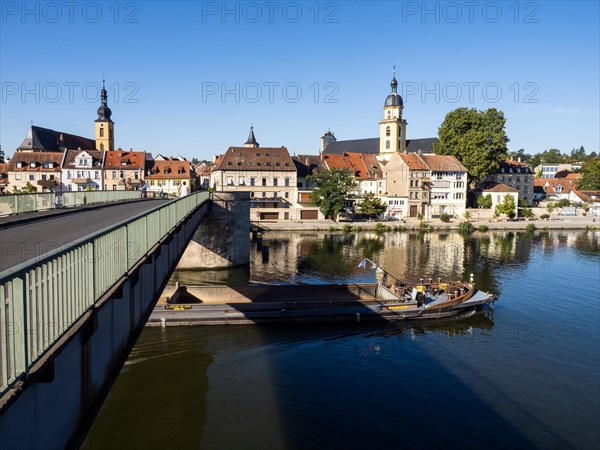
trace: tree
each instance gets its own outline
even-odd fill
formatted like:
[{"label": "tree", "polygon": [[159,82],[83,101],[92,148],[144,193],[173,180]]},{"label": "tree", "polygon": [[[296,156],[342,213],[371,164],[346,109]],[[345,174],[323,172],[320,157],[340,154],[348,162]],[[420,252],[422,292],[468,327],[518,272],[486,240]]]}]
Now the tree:
[{"label": "tree", "polygon": [[28,181],[24,187],[19,191],[17,192],[27,194],[37,193],[37,187],[32,184]]},{"label": "tree", "polygon": [[382,214],[386,211],[387,207],[383,202],[372,193],[367,193],[361,202],[358,206],[358,208],[362,214],[367,215],[370,219],[374,216]]},{"label": "tree", "polygon": [[2,151],[2,147],[0,144],[0,163],[4,163],[5,161],[5,154],[3,150]]},{"label": "tree", "polygon": [[491,208],[492,204],[492,198],[491,194],[486,194],[488,195],[480,195],[477,199],[477,204],[479,207],[488,209]]},{"label": "tree", "polygon": [[536,167],[541,164],[554,164],[566,162],[565,161],[566,156],[562,154],[561,151],[555,148],[551,148],[551,149],[543,151],[545,152],[535,154],[531,159],[530,163],[532,167]]},{"label": "tree", "polygon": [[583,146],[581,146],[577,149],[572,150],[570,155],[568,158],[569,162],[574,163],[582,162],[587,160],[588,156]]},{"label": "tree", "polygon": [[353,174],[349,169],[334,169],[330,170],[322,170],[306,178],[315,184],[315,188],[311,194],[311,203],[317,205],[323,214],[327,217],[331,217],[335,218],[344,209],[344,202],[349,194],[356,185]]},{"label": "tree", "polygon": [[506,194],[502,201],[496,205],[495,212],[498,214],[504,214],[509,217],[513,217],[515,214],[515,207],[516,207],[514,199],[512,195]]},{"label": "tree", "polygon": [[508,156],[514,160],[519,160],[526,163],[530,161],[532,157],[532,155],[528,154],[525,153],[525,149],[522,148],[517,151],[508,152]]},{"label": "tree", "polygon": [[581,176],[577,185],[577,188],[583,190],[600,190],[600,158],[594,158],[588,160],[581,168]]},{"label": "tree", "polygon": [[434,143],[434,153],[442,155],[453,155],[467,168],[470,180],[474,182],[481,181],[489,174],[493,173],[500,167],[500,163],[507,158],[507,144],[509,140],[505,132],[505,126],[506,120],[502,111],[491,108],[485,111],[462,107],[448,113],[438,131],[439,142]]}]

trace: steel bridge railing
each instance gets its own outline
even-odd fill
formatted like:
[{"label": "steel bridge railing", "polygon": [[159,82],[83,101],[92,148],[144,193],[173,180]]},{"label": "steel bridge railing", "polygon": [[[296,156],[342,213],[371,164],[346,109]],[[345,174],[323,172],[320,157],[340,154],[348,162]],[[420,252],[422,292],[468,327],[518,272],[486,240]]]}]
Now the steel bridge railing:
[{"label": "steel bridge railing", "polygon": [[0,273],[0,396],[22,377],[27,375],[31,367],[55,342],[156,244],[169,234],[175,227],[189,215],[194,213],[209,197],[208,192],[198,192],[168,203],[75,241],[66,248],[58,249]]},{"label": "steel bridge railing", "polygon": [[[51,209],[56,207],[55,200],[56,198],[55,193],[50,192],[46,193],[18,194],[8,194],[0,196],[0,217],[9,215],[26,213]],[[142,196],[140,191],[66,191],[59,194],[60,202],[60,207],[73,207],[91,204],[111,202],[138,199]]]}]

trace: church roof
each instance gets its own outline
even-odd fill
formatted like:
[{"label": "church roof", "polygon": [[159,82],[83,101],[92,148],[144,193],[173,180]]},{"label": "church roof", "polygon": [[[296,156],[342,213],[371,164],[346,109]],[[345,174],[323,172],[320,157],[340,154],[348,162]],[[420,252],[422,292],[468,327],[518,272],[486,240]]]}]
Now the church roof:
[{"label": "church roof", "polygon": [[[361,139],[338,141],[329,143],[325,149],[323,154],[342,154],[346,152],[375,154],[379,154],[380,149],[379,146],[380,138],[367,138],[365,139]],[[419,149],[423,154],[432,153],[433,151],[433,143],[437,141],[437,138],[423,138],[421,139],[411,139],[406,141],[407,149],[407,153],[418,153]]]},{"label": "church roof", "polygon": [[245,145],[254,145],[258,148],[259,144],[256,140],[253,129],[253,126],[251,126],[249,135],[248,139],[245,143]]},{"label": "church roof", "polygon": [[96,144],[95,140],[83,137],[32,125],[29,130],[27,136],[16,151],[52,152],[62,152],[61,147],[65,147],[69,149],[96,149]]}]

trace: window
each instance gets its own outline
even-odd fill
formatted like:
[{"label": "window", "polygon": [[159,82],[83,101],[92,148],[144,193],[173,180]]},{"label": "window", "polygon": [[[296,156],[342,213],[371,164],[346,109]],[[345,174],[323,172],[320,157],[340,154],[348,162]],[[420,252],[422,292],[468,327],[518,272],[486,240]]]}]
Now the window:
[{"label": "window", "polygon": [[227,166],[232,166],[232,162],[230,161],[228,161],[227,164]]},{"label": "window", "polygon": [[250,179],[250,186],[255,186],[255,179],[256,178],[252,177]]},{"label": "window", "polygon": [[289,192],[286,191],[284,196],[287,200],[289,197]]},{"label": "window", "polygon": [[286,187],[290,186],[290,180],[289,178],[285,178],[284,180],[284,184]]},{"label": "window", "polygon": [[104,131],[103,124],[102,124],[99,130],[99,135],[100,137],[104,137]]},{"label": "window", "polygon": [[[102,142],[100,145],[100,151],[104,151],[104,145]],[[113,186],[113,190],[116,190],[115,187],[116,186]]]},{"label": "window", "polygon": [[391,130],[390,126],[387,126],[386,129],[386,137],[389,137],[391,134]]},{"label": "window", "polygon": [[113,191],[117,190],[117,186],[115,185],[113,185]]},{"label": "window", "polygon": [[19,173],[15,174],[15,180],[20,180],[21,178]]},{"label": "window", "polygon": [[42,180],[46,180],[46,175],[44,174],[42,174],[41,178]]},{"label": "window", "polygon": [[278,186],[278,178],[274,178],[273,180],[273,184],[274,186]]},{"label": "window", "polygon": [[267,184],[267,180],[266,178],[262,178],[262,186],[266,186]]},{"label": "window", "polygon": [[388,149],[390,149],[390,141],[388,140],[386,140],[385,148]]},{"label": "window", "polygon": [[240,161],[238,161],[237,164],[237,166],[242,166],[242,162]]},{"label": "window", "polygon": [[17,162],[16,167],[18,168],[22,168],[23,164],[22,166],[22,162]]},{"label": "window", "polygon": [[227,185],[232,186],[234,185],[234,182],[233,177],[228,177],[227,180]]},{"label": "window", "polygon": [[112,171],[112,179],[116,179],[117,178],[116,171]]},{"label": "window", "polygon": [[266,162],[266,166],[271,166],[271,162]]},{"label": "window", "polygon": [[242,185],[241,186],[245,185],[245,181],[244,177],[239,177],[238,181],[238,185]]}]

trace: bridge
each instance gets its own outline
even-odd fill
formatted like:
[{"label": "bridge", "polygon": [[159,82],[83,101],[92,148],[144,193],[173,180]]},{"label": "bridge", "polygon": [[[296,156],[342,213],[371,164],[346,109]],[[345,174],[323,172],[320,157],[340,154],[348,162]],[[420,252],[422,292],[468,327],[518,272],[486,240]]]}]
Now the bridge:
[{"label": "bridge", "polygon": [[[188,246],[200,266],[247,264],[249,254],[240,238],[248,242],[249,217],[249,200],[244,195],[200,192],[172,201],[151,200],[84,211],[3,229],[1,233],[2,256],[0,266],[0,448],[77,448],[104,400],[163,289]],[[214,229],[221,230],[216,239]]]}]

